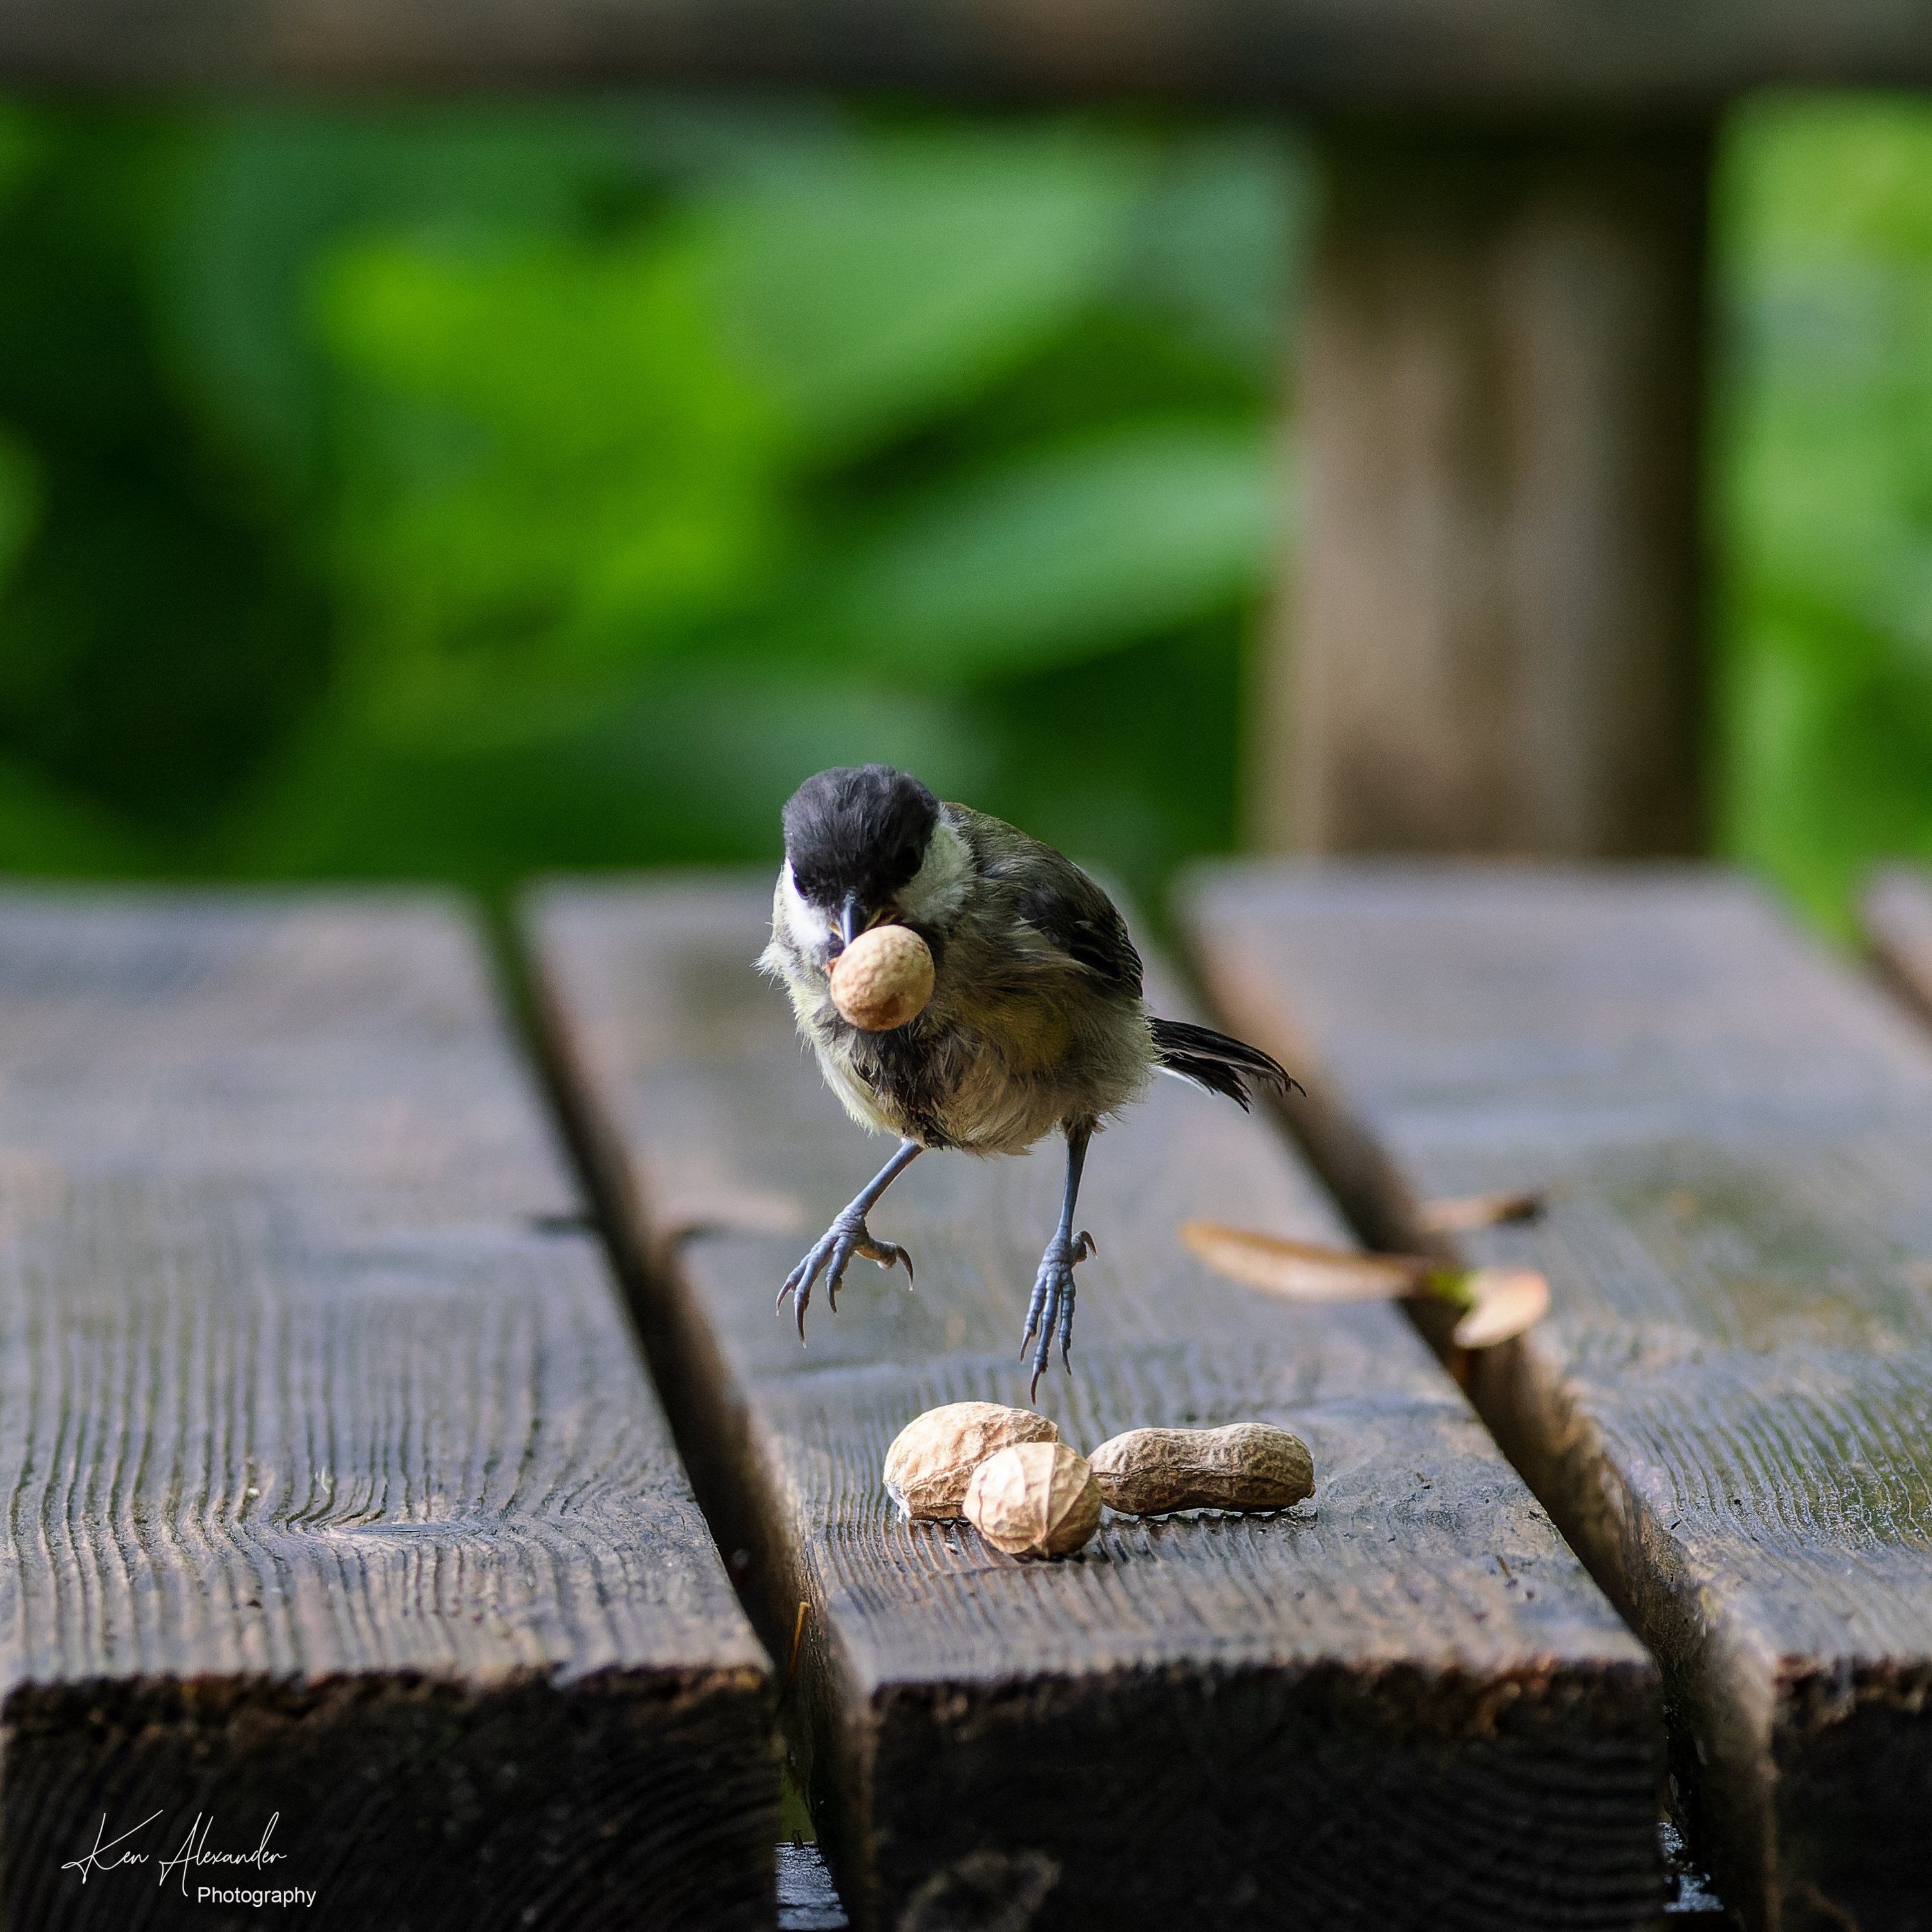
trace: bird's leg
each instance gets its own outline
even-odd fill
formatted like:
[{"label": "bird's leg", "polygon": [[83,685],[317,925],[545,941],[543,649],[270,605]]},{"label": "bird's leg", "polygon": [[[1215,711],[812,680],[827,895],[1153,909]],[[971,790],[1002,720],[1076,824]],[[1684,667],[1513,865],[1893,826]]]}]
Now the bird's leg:
[{"label": "bird's leg", "polygon": [[821,1274],[825,1274],[828,1298],[836,1314],[837,1294],[850,1258],[856,1253],[872,1259],[884,1268],[903,1262],[910,1284],[914,1274],[910,1256],[902,1246],[872,1238],[866,1224],[866,1215],[897,1177],[923,1149],[921,1142],[906,1138],[874,1178],[835,1219],[826,1232],[788,1275],[777,1298],[780,1311],[788,1295],[794,1298],[800,1342],[804,1341],[806,1313],[814,1283]]},{"label": "bird's leg", "polygon": [[1074,1268],[1096,1250],[1091,1234],[1072,1232],[1076,1206],[1087,1148],[1093,1130],[1090,1124],[1066,1129],[1067,1163],[1060,1223],[1042,1257],[1030,1300],[1022,1348],[1022,1357],[1037,1334],[1029,1400],[1036,1397],[1039,1377],[1049,1364],[1051,1348],[1057,1333],[1065,1366],[1070,1370],[1070,1341],[1075,1306]]}]

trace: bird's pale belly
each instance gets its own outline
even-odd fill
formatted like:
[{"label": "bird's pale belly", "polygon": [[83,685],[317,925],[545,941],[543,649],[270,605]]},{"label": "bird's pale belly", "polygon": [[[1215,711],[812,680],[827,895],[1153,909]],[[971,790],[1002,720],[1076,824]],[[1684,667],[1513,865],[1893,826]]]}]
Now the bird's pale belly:
[{"label": "bird's pale belly", "polygon": [[814,1045],[826,1078],[854,1118],[869,1127],[933,1145],[984,1154],[1022,1152],[1071,1119],[1099,1120],[1138,1096],[1145,1075],[1131,1060],[1082,1052],[1072,1026],[1051,1010],[998,1034],[997,1045],[973,1028],[952,1024],[922,1037],[832,1034],[814,1029]]}]

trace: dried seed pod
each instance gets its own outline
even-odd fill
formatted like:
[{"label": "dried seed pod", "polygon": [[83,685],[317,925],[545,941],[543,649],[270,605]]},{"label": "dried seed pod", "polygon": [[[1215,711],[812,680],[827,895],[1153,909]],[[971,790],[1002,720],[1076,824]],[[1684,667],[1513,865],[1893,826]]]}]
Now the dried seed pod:
[{"label": "dried seed pod", "polygon": [[927,944],[917,933],[903,926],[885,924],[857,935],[834,962],[830,976],[830,994],[839,1012],[854,1027],[868,1032],[888,1031],[907,1024],[922,1010],[932,998],[934,982],[934,962]]},{"label": "dried seed pod", "polygon": [[1521,1334],[1541,1319],[1550,1305],[1547,1280],[1538,1271],[1520,1269],[1484,1268],[1471,1272],[1462,1285],[1469,1307],[1453,1330],[1451,1339],[1457,1346],[1473,1349],[1491,1347]]},{"label": "dried seed pod", "polygon": [[[1189,1221],[1179,1230],[1183,1243],[1216,1271],[1245,1285],[1297,1300],[1322,1302],[1374,1298],[1432,1300],[1462,1311],[1452,1338],[1458,1346],[1474,1349],[1493,1346],[1521,1333],[1546,1313],[1550,1300],[1547,1281],[1534,1270],[1490,1268],[1470,1269],[1420,1256],[1361,1252],[1199,1221]],[[1478,1197],[1436,1206],[1468,1216],[1522,1219],[1539,1206],[1538,1196],[1518,1195]]]},{"label": "dried seed pod", "polygon": [[1146,1516],[1201,1508],[1234,1511],[1271,1510],[1288,1507],[1314,1493],[1312,1457],[1305,1444],[1287,1430],[1262,1423],[1240,1423],[1204,1431],[1145,1428],[1118,1435],[1097,1448],[1090,1460],[1101,1496],[1109,1507],[1124,1514]]},{"label": "dried seed pod", "polygon": [[975,1469],[990,1456],[1016,1442],[1057,1442],[1058,1430],[1052,1420],[1032,1411],[979,1401],[964,1401],[942,1406],[922,1413],[898,1433],[887,1453],[884,1470],[885,1487],[909,1519],[947,1520],[963,1516],[965,1493]]},{"label": "dried seed pod", "polygon": [[1466,1197],[1436,1199],[1423,1204],[1418,1215],[1418,1225],[1430,1233],[1449,1233],[1479,1230],[1502,1225],[1534,1221],[1542,1217],[1546,1204],[1542,1193],[1534,1190],[1510,1190]]},{"label": "dried seed pod", "polygon": [[1100,1526],[1102,1503],[1092,1468],[1075,1450],[1064,1443],[1036,1442],[1007,1447],[986,1460],[974,1472],[964,1499],[964,1513],[987,1540],[1010,1555],[1042,1557],[1063,1556],[1078,1549],[1092,1538]]},{"label": "dried seed pod", "polygon": [[1418,1293],[1436,1264],[1424,1257],[1364,1252],[1198,1220],[1182,1223],[1179,1234],[1184,1245],[1219,1274],[1247,1286],[1293,1300],[1322,1302],[1355,1299],[1399,1298]]}]

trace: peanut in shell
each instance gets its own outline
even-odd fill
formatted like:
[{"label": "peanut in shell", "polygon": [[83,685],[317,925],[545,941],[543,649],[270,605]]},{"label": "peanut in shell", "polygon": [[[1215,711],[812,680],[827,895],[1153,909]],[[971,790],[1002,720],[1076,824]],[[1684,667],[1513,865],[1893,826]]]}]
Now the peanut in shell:
[{"label": "peanut in shell", "polygon": [[968,1486],[976,1469],[991,1456],[1016,1443],[1058,1442],[1058,1431],[1052,1421],[1034,1412],[979,1401],[964,1401],[922,1412],[899,1432],[888,1451],[884,1468],[884,1486],[910,1520],[950,1520],[962,1518]]},{"label": "peanut in shell", "polygon": [[1065,1443],[1034,1442],[1004,1448],[980,1465],[974,1474],[964,1498],[964,1514],[990,1544],[1016,1556],[1049,1557],[1070,1554],[1090,1540],[1100,1526],[1102,1504],[1094,1472],[1087,1460]]},{"label": "peanut in shell", "polygon": [[874,1032],[895,1030],[917,1016],[932,998],[935,967],[926,941],[908,926],[884,924],[858,934],[832,963],[829,988],[836,1007],[848,1022],[861,1030]]},{"label": "peanut in shell", "polygon": [[1204,1430],[1148,1428],[1126,1432],[1101,1444],[1090,1459],[1100,1495],[1109,1508],[1125,1514],[1148,1516],[1202,1508],[1235,1512],[1280,1510],[1310,1496],[1314,1490],[1312,1456],[1300,1438],[1274,1425],[1250,1422]]}]

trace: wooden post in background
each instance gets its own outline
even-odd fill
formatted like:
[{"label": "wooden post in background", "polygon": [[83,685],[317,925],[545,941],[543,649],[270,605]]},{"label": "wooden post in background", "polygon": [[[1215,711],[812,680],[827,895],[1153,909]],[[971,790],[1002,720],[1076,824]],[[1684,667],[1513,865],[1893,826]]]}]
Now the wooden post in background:
[{"label": "wooden post in background", "polygon": [[1266,663],[1258,711],[1256,842],[1280,850],[1621,856],[1695,851],[1704,830],[1699,505],[1709,128],[1702,123],[1635,131],[1502,133],[1358,125],[1330,128],[1321,142],[1326,195],[1301,350],[1298,434],[1305,508],[1298,554]]}]

